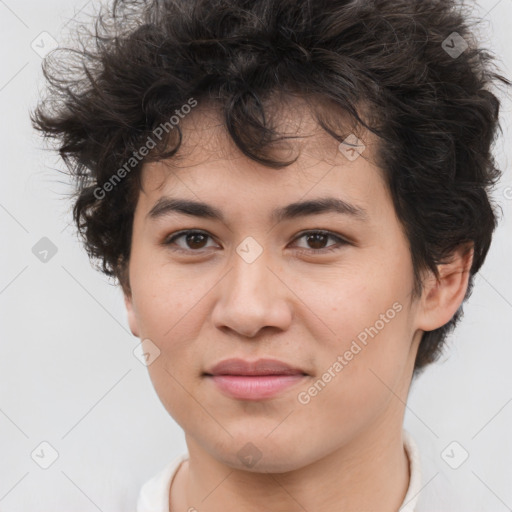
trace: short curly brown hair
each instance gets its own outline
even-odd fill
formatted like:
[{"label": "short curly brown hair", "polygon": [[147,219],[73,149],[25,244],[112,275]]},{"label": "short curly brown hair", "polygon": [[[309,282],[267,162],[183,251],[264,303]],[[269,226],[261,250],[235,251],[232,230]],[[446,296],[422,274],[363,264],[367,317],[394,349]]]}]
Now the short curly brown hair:
[{"label": "short curly brown hair", "polygon": [[[272,159],[271,147],[277,136],[267,102],[273,93],[302,96],[311,102],[330,103],[332,109],[377,135],[380,142],[376,158],[389,186],[395,209],[409,242],[415,275],[415,294],[422,292],[421,270],[429,269],[439,278],[437,265],[447,260],[456,247],[470,243],[475,250],[465,301],[471,294],[474,276],[484,262],[498,220],[489,194],[501,175],[490,151],[498,130],[499,101],[490,88],[497,83],[511,85],[493,66],[493,55],[478,46],[464,4],[449,0],[180,0],[117,1],[98,14],[87,44],[53,52],[42,67],[49,84],[47,95],[30,115],[35,128],[59,142],[59,151],[76,182],[73,216],[90,258],[101,260],[101,270],[129,289],[126,271],[130,255],[133,215],[140,185],[140,169],[145,162],[174,157],[180,147],[183,129],[169,130],[156,144],[108,194],[97,193],[165,121],[191,99],[217,104],[228,132],[243,154],[260,163],[277,169],[291,163]],[[423,334],[415,364],[415,373],[438,357],[446,337],[462,316],[462,305],[450,321],[442,327]],[[317,116],[319,124],[339,142],[346,136],[343,124]]]}]

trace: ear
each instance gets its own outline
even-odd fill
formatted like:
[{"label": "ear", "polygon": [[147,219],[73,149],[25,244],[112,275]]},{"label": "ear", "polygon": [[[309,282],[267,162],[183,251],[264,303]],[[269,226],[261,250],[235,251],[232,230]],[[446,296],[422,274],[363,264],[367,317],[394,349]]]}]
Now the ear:
[{"label": "ear", "polygon": [[474,252],[473,244],[466,244],[459,247],[451,256],[451,261],[438,266],[439,280],[430,272],[423,289],[419,317],[418,328],[424,331],[431,331],[443,326],[450,321],[462,303],[466,294]]},{"label": "ear", "polygon": [[135,313],[131,294],[126,294],[128,293],[124,292],[124,298],[125,304],[127,311],[127,316],[130,329],[133,335],[137,337],[140,337],[139,333],[138,324]]},{"label": "ear", "polygon": [[128,271],[129,267],[128,263],[125,264],[121,263],[118,268],[118,279],[123,293],[127,314],[128,321],[130,329],[133,335],[140,338],[137,317],[135,313],[135,309],[133,303],[132,292],[130,284],[129,275]]}]

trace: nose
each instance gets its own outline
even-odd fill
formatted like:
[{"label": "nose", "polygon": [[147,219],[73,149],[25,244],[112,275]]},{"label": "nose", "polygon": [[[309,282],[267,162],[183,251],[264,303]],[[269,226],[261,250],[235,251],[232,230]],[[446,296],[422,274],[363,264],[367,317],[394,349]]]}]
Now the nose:
[{"label": "nose", "polygon": [[217,328],[232,330],[245,337],[255,337],[262,329],[271,327],[286,331],[291,322],[292,316],[291,292],[287,287],[279,270],[275,270],[265,250],[257,259],[251,262],[247,261],[237,253],[233,253],[231,269],[215,289],[218,294],[212,315],[212,321]]}]

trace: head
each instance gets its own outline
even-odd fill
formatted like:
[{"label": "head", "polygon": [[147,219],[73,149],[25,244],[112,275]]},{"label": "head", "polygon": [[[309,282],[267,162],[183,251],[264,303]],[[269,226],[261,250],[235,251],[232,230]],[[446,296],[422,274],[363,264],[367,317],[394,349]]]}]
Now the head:
[{"label": "head", "polygon": [[[161,354],[148,368],[160,400],[180,425],[209,452],[234,464],[235,454],[229,447],[249,438],[275,457],[269,467],[288,470],[331,450],[373,425],[401,417],[401,405],[392,392],[406,395],[412,376],[437,359],[457,322],[488,251],[497,219],[488,193],[499,177],[490,149],[498,127],[499,102],[489,87],[496,81],[508,82],[491,70],[491,56],[479,48],[460,9],[451,1],[314,2],[291,0],[177,0],[166,2],[117,2],[97,20],[94,49],[78,54],[87,74],[62,74],[62,64],[76,70],[57,52],[46,62],[45,73],[51,84],[49,96],[32,115],[35,127],[60,141],[59,150],[77,182],[74,217],[89,254],[122,286],[132,333],[155,344]],[[219,393],[205,375],[214,363],[229,357],[281,359],[305,372],[304,384],[268,402],[238,402]],[[299,454],[292,453],[306,430],[324,433]],[[211,209],[196,206],[165,202],[164,198],[207,203]],[[269,434],[292,405],[294,417]],[[325,198],[339,200],[336,208],[310,203]],[[447,39],[460,53],[445,51]],[[214,425],[206,434],[204,421]],[[302,208],[288,205],[308,201]],[[217,411],[214,422],[207,411]]]}]

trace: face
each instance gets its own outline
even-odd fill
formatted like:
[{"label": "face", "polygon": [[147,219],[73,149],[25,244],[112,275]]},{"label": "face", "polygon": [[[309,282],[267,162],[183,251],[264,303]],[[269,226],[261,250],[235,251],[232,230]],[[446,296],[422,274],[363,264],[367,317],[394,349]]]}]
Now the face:
[{"label": "face", "polygon": [[[159,355],[147,368],[161,402],[186,433],[187,441],[228,466],[243,468],[244,449],[262,457],[252,471],[290,471],[316,461],[351,443],[361,432],[401,425],[403,404],[395,395],[405,398],[412,374],[421,320],[416,301],[412,300],[413,272],[410,251],[379,169],[372,164],[372,138],[365,137],[366,150],[353,161],[339,151],[337,142],[318,128],[310,114],[299,105],[281,114],[279,130],[305,137],[293,140],[293,148],[301,153],[296,163],[278,170],[255,163],[237,150],[214,112],[197,108],[183,122],[184,138],[179,161],[146,164],[143,169],[143,186],[135,209],[130,260],[128,270],[131,294],[125,296],[131,331],[158,348]],[[285,375],[232,377],[207,375],[214,365],[231,357],[251,362],[265,358],[285,363],[297,371]],[[154,208],[162,197],[206,203],[224,219],[177,211],[164,203]],[[290,204],[329,198],[352,205],[347,209],[285,208]]]}]

